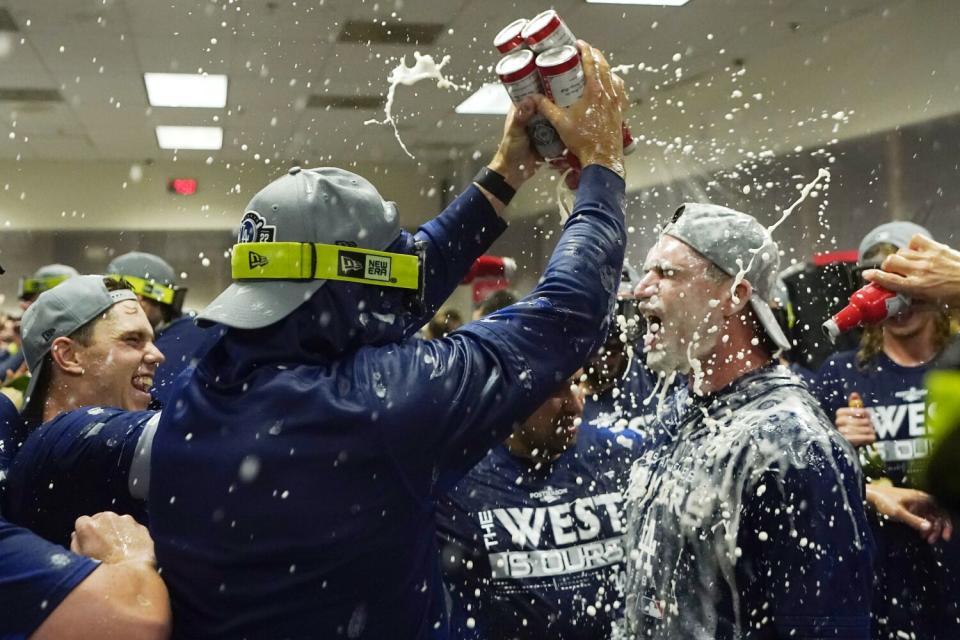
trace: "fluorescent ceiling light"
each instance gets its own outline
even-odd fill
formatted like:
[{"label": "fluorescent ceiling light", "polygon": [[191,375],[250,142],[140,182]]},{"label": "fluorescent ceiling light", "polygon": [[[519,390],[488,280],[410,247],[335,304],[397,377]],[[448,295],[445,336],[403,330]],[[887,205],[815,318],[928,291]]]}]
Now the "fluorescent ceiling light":
[{"label": "fluorescent ceiling light", "polygon": [[502,115],[507,114],[512,103],[504,87],[499,83],[489,83],[484,85],[455,108],[457,114],[490,115]]},{"label": "fluorescent ceiling light", "polygon": [[186,150],[192,149],[203,150],[218,150],[222,148],[223,131],[221,127],[194,126],[156,126],[156,132],[157,140],[160,148]]},{"label": "fluorescent ceiling light", "polygon": [[636,5],[653,6],[667,6],[676,7],[685,5],[690,0],[586,0],[587,3],[602,4]]},{"label": "fluorescent ceiling light", "polygon": [[226,107],[228,82],[227,75],[217,74],[154,73],[144,73],[144,80],[150,105],[154,107],[185,107],[222,108]]}]

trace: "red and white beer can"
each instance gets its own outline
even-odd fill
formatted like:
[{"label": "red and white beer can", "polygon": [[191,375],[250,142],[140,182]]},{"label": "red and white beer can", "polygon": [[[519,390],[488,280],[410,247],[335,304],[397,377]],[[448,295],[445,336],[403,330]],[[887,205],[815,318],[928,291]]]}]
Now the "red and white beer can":
[{"label": "red and white beer can", "polygon": [[[536,57],[536,62],[543,84],[545,93],[557,106],[568,107],[577,101],[582,95],[585,85],[585,80],[579,50],[574,46],[567,45],[543,52]],[[627,125],[622,122],[622,134],[624,154],[628,155],[635,151],[637,143]]]},{"label": "red and white beer can", "polygon": [[540,53],[556,47],[567,46],[576,46],[576,38],[555,10],[546,10],[531,19],[523,29],[522,34],[527,46],[536,53]]},{"label": "red and white beer can", "polygon": [[[543,88],[533,52],[528,49],[519,49],[503,57],[496,66],[496,72],[512,101],[517,105],[524,97],[543,92]],[[537,151],[546,159],[559,157],[563,153],[565,146],[556,131],[546,118],[536,113],[527,126],[527,130]]]},{"label": "red and white beer can", "polygon": [[522,33],[523,28],[528,24],[529,20],[521,18],[512,22],[502,29],[495,37],[493,41],[494,46],[501,54],[505,55],[519,48],[525,47],[525,42]]},{"label": "red and white beer can", "polygon": [[576,102],[582,96],[585,85],[585,78],[578,49],[574,46],[567,45],[550,49],[539,54],[536,58],[536,65],[543,83],[545,95],[560,107],[568,107]]}]

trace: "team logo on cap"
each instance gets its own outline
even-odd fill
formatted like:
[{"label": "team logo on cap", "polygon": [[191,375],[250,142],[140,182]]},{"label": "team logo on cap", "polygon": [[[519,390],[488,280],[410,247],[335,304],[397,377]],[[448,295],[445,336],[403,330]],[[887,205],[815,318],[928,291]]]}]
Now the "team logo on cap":
[{"label": "team logo on cap", "polygon": [[256,268],[263,267],[269,264],[269,259],[265,256],[252,251],[250,251],[248,255],[248,261],[250,269]]},{"label": "team logo on cap", "polygon": [[256,212],[251,211],[246,213],[241,222],[237,243],[260,242],[271,242],[275,241],[276,231],[276,226],[266,224],[266,220]]},{"label": "team logo on cap", "polygon": [[389,282],[391,281],[391,273],[392,259],[386,256],[380,256],[341,250],[338,253],[338,275],[353,278]]},{"label": "team logo on cap", "polygon": [[363,278],[365,270],[364,263],[365,255],[361,253],[357,253],[345,251],[339,251],[338,275],[346,277]]}]

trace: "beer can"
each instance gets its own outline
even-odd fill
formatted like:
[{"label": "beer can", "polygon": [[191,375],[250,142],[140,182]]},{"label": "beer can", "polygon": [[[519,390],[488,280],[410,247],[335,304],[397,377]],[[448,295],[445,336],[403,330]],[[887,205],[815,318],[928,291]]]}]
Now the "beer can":
[{"label": "beer can", "polygon": [[[536,62],[543,84],[545,94],[558,106],[567,107],[576,102],[582,95],[585,85],[585,78],[578,49],[568,45],[543,52],[536,57]],[[621,124],[624,155],[629,155],[637,149],[637,141],[633,138],[632,133],[626,123]]]},{"label": "beer can", "polygon": [[560,107],[568,107],[577,101],[582,95],[585,85],[585,78],[578,49],[574,46],[567,45],[546,50],[536,57],[536,65],[543,83],[545,95]]},{"label": "beer can", "polygon": [[576,38],[555,10],[546,10],[531,19],[523,29],[522,34],[527,46],[537,54],[553,48],[563,46],[576,46]]},{"label": "beer can", "polygon": [[501,54],[505,55],[517,49],[525,46],[525,42],[522,34],[522,30],[528,23],[527,19],[521,18],[512,22],[502,29],[495,37],[493,41],[494,46]]},{"label": "beer can", "polygon": [[[526,97],[543,91],[533,52],[527,49],[520,49],[506,55],[496,64],[496,72],[512,101],[516,104]],[[565,146],[556,131],[546,118],[536,113],[527,126],[527,130],[539,154],[547,159],[559,157],[564,152]]]}]

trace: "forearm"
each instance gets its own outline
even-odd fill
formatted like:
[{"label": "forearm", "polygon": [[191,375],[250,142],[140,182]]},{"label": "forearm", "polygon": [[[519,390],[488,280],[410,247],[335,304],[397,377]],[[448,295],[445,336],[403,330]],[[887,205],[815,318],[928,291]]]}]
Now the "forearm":
[{"label": "forearm", "polygon": [[169,638],[171,623],[171,614],[167,589],[154,567],[144,562],[123,562],[115,564],[104,564],[99,567],[75,589],[31,636],[31,640],[59,639],[82,640],[137,638],[147,640]]}]

